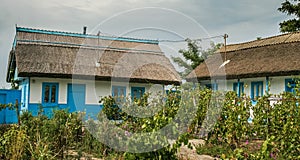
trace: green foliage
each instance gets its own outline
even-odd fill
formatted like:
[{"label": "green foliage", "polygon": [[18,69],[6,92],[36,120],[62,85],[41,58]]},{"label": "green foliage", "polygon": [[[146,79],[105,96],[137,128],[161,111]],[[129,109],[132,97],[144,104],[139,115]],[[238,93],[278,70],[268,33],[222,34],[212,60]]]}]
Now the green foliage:
[{"label": "green foliage", "polygon": [[1,150],[0,155],[3,159],[50,159],[67,158],[68,150],[72,148],[80,148],[78,144],[82,142],[82,113],[69,113],[65,110],[56,110],[54,114],[53,118],[49,119],[45,116],[41,114],[35,117],[29,112],[23,112],[21,116],[21,120],[22,124],[18,126],[13,125],[9,130],[4,131],[0,140],[1,145],[0,150]]},{"label": "green foliage", "polygon": [[26,130],[23,129],[16,125],[12,125],[10,129],[5,132],[0,138],[0,147],[0,157],[4,159],[11,159],[15,160],[19,159],[23,159],[25,151],[26,141]]},{"label": "green foliage", "polygon": [[196,43],[198,42],[190,39],[186,39],[188,48],[187,50],[183,49],[181,49],[180,48],[179,53],[183,55],[184,59],[184,61],[182,58],[178,57],[172,57],[172,59],[175,63],[179,65],[179,67],[183,67],[185,69],[183,72],[179,72],[180,75],[184,78],[194,69],[205,60],[207,59],[207,57],[215,53],[222,45],[223,44],[217,44],[215,45],[212,41],[210,45],[210,46],[211,47],[206,50],[204,50]]},{"label": "green foliage", "polygon": [[278,8],[279,11],[287,14],[288,15],[293,15],[295,18],[281,22],[279,25],[280,25],[280,28],[281,32],[292,32],[300,30],[300,5],[299,0],[286,0],[286,1],[282,3],[280,8]]},{"label": "green foliage", "polygon": [[[235,92],[220,93],[206,89],[189,91],[171,92],[166,96],[156,96],[160,98],[149,101],[150,94],[146,94],[140,99],[117,104],[113,97],[104,97],[102,101],[104,106],[103,111],[99,113],[98,121],[91,120],[82,121],[84,113],[70,113],[66,110],[55,110],[51,119],[43,115],[41,110],[35,118],[30,112],[23,112],[21,116],[21,125],[3,125],[0,129],[0,159],[79,159],[83,156],[86,158],[91,156],[112,159],[177,159],[176,153],[182,145],[192,146],[187,142],[191,138],[202,138],[207,142],[203,145],[197,147],[197,154],[207,154],[224,159],[300,159],[299,125],[300,121],[299,108],[299,84],[297,84],[296,93],[283,93],[279,95],[266,95],[257,99],[257,106],[252,106],[250,98],[245,96],[238,97]],[[118,151],[106,145],[107,139],[114,139],[115,145],[119,143],[126,149],[144,150],[148,147],[162,146],[153,151],[142,153],[137,153]],[[130,115],[128,111],[135,113],[151,112],[152,108],[158,108],[152,116],[140,117]],[[255,117],[252,124],[247,122],[249,115],[249,108],[253,109]],[[166,135],[152,134],[169,126],[167,132],[161,132]],[[270,105],[270,97],[278,97],[278,102]],[[136,136],[135,133],[150,133],[152,136]],[[75,151],[77,155],[70,155],[69,151]],[[99,128],[98,122],[104,122]],[[123,136],[117,129],[122,129]],[[112,123],[116,128],[109,127]],[[117,122],[114,118],[120,119]],[[117,113],[118,117],[114,117]],[[109,121],[108,117],[112,117]]]},{"label": "green foliage", "polygon": [[[266,96],[260,99],[258,106],[254,113],[255,113],[254,126],[257,126],[256,129],[257,134],[265,139],[266,139],[260,152],[254,156],[261,158],[270,157],[284,158],[293,159],[298,159],[300,156],[300,143],[298,140],[300,137],[299,130],[300,132],[299,124],[300,120],[299,109],[299,97],[289,93],[284,92],[280,95],[281,101],[277,103],[272,106],[268,103],[264,103],[267,101]],[[261,115],[264,113],[264,116]]]},{"label": "green foliage", "polygon": [[217,121],[213,129],[208,133],[207,142],[207,143],[231,145],[233,148],[237,148],[242,140],[246,139],[250,136],[251,132],[251,127],[247,120],[249,117],[249,108],[250,104],[249,101],[238,98],[235,92],[229,92],[225,95],[225,99],[223,102],[222,109],[219,115],[218,116]]},{"label": "green foliage", "polygon": [[[102,98],[103,104],[104,105],[103,110],[107,117],[110,115],[117,114],[121,115],[122,122],[116,125],[125,132],[125,136],[119,137],[126,142],[120,142],[125,148],[129,147],[133,150],[138,150],[142,151],[153,147],[153,149],[158,148],[154,151],[142,153],[121,152],[118,154],[123,155],[125,159],[175,159],[177,158],[176,154],[179,147],[183,144],[188,146],[188,138],[191,134],[187,133],[187,127],[184,126],[188,119],[193,116],[191,110],[186,106],[194,105],[192,99],[190,99],[190,93],[170,92],[167,97],[161,96],[157,99],[152,99],[150,104],[147,100],[150,95],[146,94],[140,100],[136,100],[132,102],[126,102],[118,105],[113,97],[106,97]],[[141,118],[130,115],[127,113],[128,111],[136,113],[144,113],[144,111],[149,112],[151,108],[160,108],[154,115]],[[117,132],[110,128],[110,131],[104,130],[109,127],[104,127],[95,132],[106,133],[106,135],[112,136],[104,138],[117,139],[117,138],[113,136]],[[149,136],[143,136],[135,135],[135,133],[149,133]],[[167,127],[167,132],[160,132],[161,129],[165,129]],[[182,129],[184,132],[179,135],[178,130]],[[175,117],[179,114],[182,118]],[[168,141],[173,141],[171,146]],[[167,126],[172,123],[174,123],[173,125]],[[114,109],[117,105],[118,109]],[[120,136],[118,132],[117,136]],[[101,136],[96,138],[102,138]],[[184,106],[186,107],[179,107]]]},{"label": "green foliage", "polygon": [[[300,139],[299,128],[300,115],[299,114],[299,84],[297,84],[296,93],[287,93],[285,92],[279,95],[271,95],[267,94],[264,96],[257,99],[257,104],[254,106],[251,105],[251,101],[248,97],[238,98],[234,92],[228,92],[225,99],[222,110],[220,114],[217,122],[207,136],[206,144],[197,148],[198,153],[205,154],[211,151],[211,155],[220,157],[223,159],[229,158],[230,159],[288,159],[300,159],[300,142],[297,140]],[[253,108],[254,114],[254,119],[252,124],[248,123],[247,120],[249,116],[249,108]],[[277,99],[277,103],[271,104],[270,102],[271,97]]]}]

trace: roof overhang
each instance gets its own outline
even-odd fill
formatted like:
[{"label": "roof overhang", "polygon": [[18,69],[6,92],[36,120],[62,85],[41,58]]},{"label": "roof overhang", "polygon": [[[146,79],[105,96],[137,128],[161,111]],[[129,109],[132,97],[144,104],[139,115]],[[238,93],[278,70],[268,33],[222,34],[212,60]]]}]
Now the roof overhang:
[{"label": "roof overhang", "polygon": [[52,74],[46,73],[37,73],[29,72],[31,73],[22,72],[17,75],[20,77],[34,77],[53,78],[74,79],[81,80],[87,80],[106,81],[113,81],[122,82],[141,83],[151,83],[155,84],[174,85],[179,85],[182,83],[179,81],[175,81],[161,80],[147,79],[133,78],[115,77],[102,76],[88,75],[67,74],[60,74],[50,73]]}]

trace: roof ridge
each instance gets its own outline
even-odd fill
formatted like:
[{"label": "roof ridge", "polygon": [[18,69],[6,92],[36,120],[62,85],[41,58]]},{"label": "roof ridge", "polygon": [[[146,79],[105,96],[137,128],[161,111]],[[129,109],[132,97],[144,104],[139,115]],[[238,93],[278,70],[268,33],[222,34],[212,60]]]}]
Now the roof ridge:
[{"label": "roof ridge", "polygon": [[153,44],[157,44],[160,42],[157,40],[149,39],[135,38],[131,37],[113,36],[107,36],[101,35],[87,34],[71,32],[62,31],[48,30],[44,29],[40,29],[24,27],[16,27],[16,32],[24,32],[35,33],[48,34],[65,36],[69,36],[85,38],[98,38],[106,40],[114,40],[131,42],[148,43]]},{"label": "roof ridge", "polygon": [[[291,36],[296,34],[300,34],[300,31],[296,31],[294,32],[286,33],[273,36],[263,38],[255,40],[244,42],[232,44],[227,45],[226,48],[228,49],[227,52],[240,50],[245,49],[254,48],[259,47],[272,45],[285,43],[300,42],[300,39],[295,41],[287,41]],[[285,36],[289,36],[286,39],[281,42],[275,43],[266,44],[262,45],[261,44],[268,40],[280,37],[284,37]],[[257,43],[256,45],[248,46],[243,46],[249,44],[254,44],[252,43]],[[219,48],[219,52],[224,52],[223,46],[220,50]],[[237,47],[232,49],[231,49],[228,47]]]},{"label": "roof ridge", "polygon": [[279,37],[285,36],[288,35],[292,35],[298,33],[300,33],[300,31],[296,31],[294,32],[286,33],[273,36],[269,37],[261,38],[262,39],[253,40],[245,42],[238,43],[226,45],[229,46],[238,45],[251,43],[257,41],[264,41],[268,39]]}]

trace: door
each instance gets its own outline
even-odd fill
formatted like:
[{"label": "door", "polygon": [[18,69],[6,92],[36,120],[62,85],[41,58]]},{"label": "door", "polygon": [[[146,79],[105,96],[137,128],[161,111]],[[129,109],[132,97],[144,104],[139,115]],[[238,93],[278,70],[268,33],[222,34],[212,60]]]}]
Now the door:
[{"label": "door", "polygon": [[68,84],[68,102],[67,102],[70,109],[70,112],[79,111],[84,111],[85,107],[85,93],[86,88],[84,84]]}]

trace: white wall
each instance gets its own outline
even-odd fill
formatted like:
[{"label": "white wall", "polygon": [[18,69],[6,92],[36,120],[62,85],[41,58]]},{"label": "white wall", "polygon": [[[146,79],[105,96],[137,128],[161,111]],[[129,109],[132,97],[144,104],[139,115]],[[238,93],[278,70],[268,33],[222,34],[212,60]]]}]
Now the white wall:
[{"label": "white wall", "polygon": [[[269,93],[274,94],[279,94],[285,91],[285,79],[291,79],[296,77],[294,76],[278,76],[276,77],[269,77],[270,85],[269,87],[270,91]],[[266,87],[266,77],[256,77],[258,78],[253,78],[239,79],[241,80],[239,81],[244,83],[244,93],[248,96],[252,95],[251,94],[251,82],[262,81],[263,81],[263,85],[264,93],[265,95]],[[218,86],[218,90],[225,91],[232,91],[233,89],[233,83],[237,82],[237,79],[233,80],[217,80]],[[201,81],[201,86],[205,86],[205,84],[212,83],[212,81],[204,80],[206,81]]]},{"label": "white wall", "polygon": [[285,79],[289,79],[294,77],[271,77],[270,80],[270,93],[275,94],[279,94],[283,92],[284,90],[285,92]]},{"label": "white wall", "polygon": [[163,92],[164,90],[163,85],[159,85],[143,83],[135,83],[117,82],[103,81],[81,80],[64,79],[56,78],[30,78],[30,103],[41,103],[42,95],[42,83],[45,82],[52,82],[59,83],[59,94],[58,103],[61,104],[67,104],[67,92],[68,84],[72,83],[77,84],[85,84],[86,86],[86,104],[99,104],[99,102],[100,98],[106,96],[111,95],[112,86],[114,85],[125,86],[126,88],[126,95],[129,96],[131,95],[131,87],[145,87],[145,92],[153,92],[154,94],[158,92]]}]

